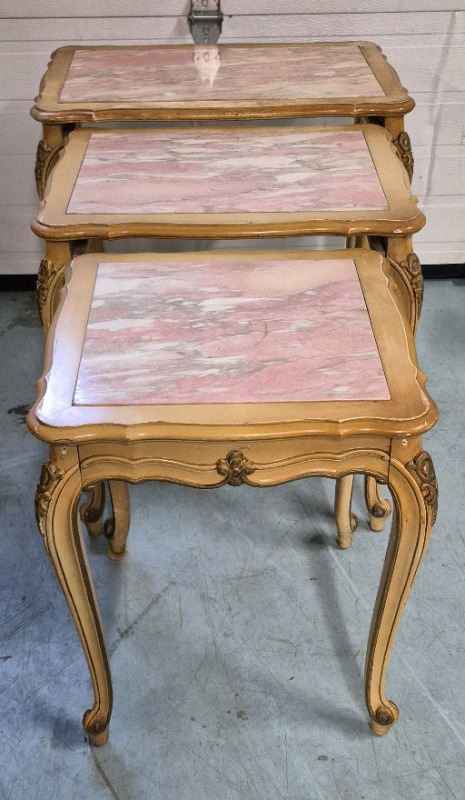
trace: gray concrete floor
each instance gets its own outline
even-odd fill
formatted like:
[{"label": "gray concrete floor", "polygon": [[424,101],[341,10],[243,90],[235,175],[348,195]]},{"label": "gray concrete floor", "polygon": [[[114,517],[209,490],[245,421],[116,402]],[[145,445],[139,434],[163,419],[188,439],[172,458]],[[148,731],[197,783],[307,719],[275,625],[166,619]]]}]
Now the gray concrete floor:
[{"label": "gray concrete floor", "polygon": [[0,800],[71,800],[115,798],[122,800],[237,800],[379,800],[465,798],[465,694],[463,689],[465,581],[464,512],[465,281],[428,282],[418,336],[419,361],[429,378],[428,389],[439,405],[442,420],[424,441],[435,462],[440,488],[440,509],[432,540],[401,622],[388,673],[388,696],[400,706],[400,721],[384,739],[370,733],[363,697],[363,664],[368,628],[388,535],[369,532],[359,481],[353,507],[361,521],[351,550],[337,550],[332,509],[334,483],[318,478],[264,490],[226,488],[209,492],[155,483],[131,487],[133,515],[129,559],[115,563],[106,558],[104,540],[90,540],[87,545],[111,656],[115,698],[109,743],[99,750],[89,746],[81,727],[82,714],[92,701],[90,679],[74,626],[48,560],[34,521],[34,491],[46,449],[24,428],[25,413],[35,398],[34,383],[41,373],[43,344],[32,293],[0,294],[1,521],[2,543],[0,598]]}]

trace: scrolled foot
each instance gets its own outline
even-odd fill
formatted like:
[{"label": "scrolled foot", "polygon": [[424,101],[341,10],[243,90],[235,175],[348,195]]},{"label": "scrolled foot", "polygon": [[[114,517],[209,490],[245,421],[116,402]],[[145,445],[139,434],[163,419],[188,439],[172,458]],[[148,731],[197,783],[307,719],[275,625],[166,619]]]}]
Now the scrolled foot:
[{"label": "scrolled foot", "polygon": [[97,747],[104,745],[108,741],[109,733],[109,719],[99,719],[95,714],[94,710],[87,710],[84,715],[83,720],[83,726],[86,733],[89,737],[93,744]]},{"label": "scrolled foot", "polygon": [[367,507],[369,514],[369,522],[371,530],[378,532],[384,531],[385,522],[391,512],[391,505],[389,501],[383,498],[379,490],[379,485],[373,476],[366,476],[365,483],[365,496]]},{"label": "scrolled foot", "polygon": [[115,518],[108,518],[104,524],[104,533],[110,544],[107,553],[108,557],[114,560],[121,560],[130,554],[123,541],[123,546],[118,547],[115,541],[115,533],[116,527]]},{"label": "scrolled foot", "polygon": [[86,528],[89,535],[93,537],[99,536],[102,532],[102,519],[105,507],[105,485],[103,482],[88,488],[89,494],[88,500],[79,508],[80,517]]},{"label": "scrolled foot", "polygon": [[386,520],[392,510],[389,502],[385,500],[385,504],[377,503],[369,509],[370,518],[369,522],[371,530],[376,532],[380,532],[384,530]]},{"label": "scrolled foot", "polygon": [[337,540],[338,546],[342,549],[347,549],[351,546],[354,532],[355,532],[358,526],[358,519],[356,515],[351,512],[349,516],[349,527],[347,530],[347,525],[344,526],[344,529],[340,528],[338,532],[338,536]]},{"label": "scrolled foot", "polygon": [[355,514],[351,513],[351,503],[353,483],[353,475],[349,474],[338,478],[336,482],[335,503],[335,514],[337,529],[337,541],[338,545],[342,550],[351,547],[353,535],[358,525],[358,520]]},{"label": "scrolled foot", "polygon": [[397,721],[399,712],[397,706],[393,703],[389,703],[389,706],[380,706],[376,711],[374,717],[371,718],[370,723],[371,728],[374,733],[379,736],[383,736],[387,734],[393,724]]}]

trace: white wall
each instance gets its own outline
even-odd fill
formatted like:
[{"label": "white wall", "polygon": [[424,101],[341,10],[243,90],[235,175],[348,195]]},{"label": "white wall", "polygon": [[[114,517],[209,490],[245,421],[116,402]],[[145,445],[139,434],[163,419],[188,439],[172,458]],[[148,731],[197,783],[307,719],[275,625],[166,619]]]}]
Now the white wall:
[{"label": "white wall", "polygon": [[[221,0],[225,18],[221,41],[298,41],[364,39],[374,41],[380,45],[418,105],[406,119],[406,127],[411,136],[415,160],[414,191],[427,218],[426,228],[415,237],[415,249],[424,264],[465,263],[465,114],[465,2],[449,0],[370,0],[370,4],[356,0]],[[41,127],[29,117],[29,110],[52,51],[64,44],[141,44],[191,41],[187,24],[188,0],[140,0],[136,3],[122,0],[0,0],[0,245],[0,274],[35,273],[44,245],[29,232],[29,221],[36,211],[36,197],[33,172],[36,147]],[[362,11],[369,4],[370,11]]]}]

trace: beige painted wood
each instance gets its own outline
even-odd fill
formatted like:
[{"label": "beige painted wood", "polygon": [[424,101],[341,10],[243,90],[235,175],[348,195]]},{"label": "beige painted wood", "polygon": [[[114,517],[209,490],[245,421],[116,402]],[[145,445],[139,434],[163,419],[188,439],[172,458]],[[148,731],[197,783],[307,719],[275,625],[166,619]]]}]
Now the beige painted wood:
[{"label": "beige painted wood", "polygon": [[108,556],[114,560],[124,558],[128,553],[126,546],[126,540],[128,535],[130,523],[130,506],[127,485],[120,481],[108,481],[109,495],[113,509],[112,516],[103,522],[103,517],[105,509],[106,485],[103,481],[87,487],[88,499],[79,507],[79,514],[89,536],[96,537],[104,533],[109,540],[110,545],[108,551]]},{"label": "beige painted wood", "polygon": [[365,498],[370,520],[370,526],[373,531],[379,532],[383,530],[385,525],[385,521],[391,512],[391,504],[381,494],[379,484],[369,476],[366,476],[365,485]]},{"label": "beige painted wood", "polygon": [[336,482],[334,513],[338,534],[337,540],[340,548],[345,549],[351,547],[353,536],[358,524],[358,520],[355,514],[352,513],[351,508],[353,485],[353,475],[350,474],[341,476]]},{"label": "beige painted wood", "polygon": [[[390,293],[389,264],[374,252],[352,250],[329,253],[330,258],[354,258],[392,399],[381,401],[223,404],[180,406],[73,406],[73,395],[98,262],[110,258],[102,254],[84,256],[73,263],[62,305],[48,337],[43,378],[38,382],[38,399],[27,420],[31,431],[51,446],[48,460],[44,464],[36,495],[37,523],[82,641],[94,689],[94,705],[84,716],[84,728],[97,746],[106,743],[112,704],[111,675],[102,626],[78,521],[77,508],[81,491],[105,480],[118,481],[165,480],[203,488],[231,485],[269,486],[312,475],[340,478],[355,473],[366,473],[388,483],[393,494],[396,513],[369,636],[366,666],[366,701],[374,733],[385,734],[397,719],[397,706],[386,698],[384,686],[386,671],[395,633],[434,521],[437,501],[437,485],[431,459],[422,449],[420,435],[434,425],[438,412],[425,390],[425,378],[417,366],[412,334]],[[283,259],[282,253],[248,254],[251,268],[262,259]],[[244,259],[244,252],[215,255],[215,259]],[[291,257],[325,259],[325,254],[298,252]],[[206,254],[188,258],[194,264]],[[121,553],[124,542],[121,536],[117,550]],[[148,253],[139,259],[154,259]]]},{"label": "beige painted wood", "polygon": [[94,537],[99,536],[103,531],[102,526],[103,516],[105,508],[105,500],[106,492],[104,483],[99,483],[94,486],[88,486],[88,498],[79,508],[80,517],[86,528],[88,535]]}]

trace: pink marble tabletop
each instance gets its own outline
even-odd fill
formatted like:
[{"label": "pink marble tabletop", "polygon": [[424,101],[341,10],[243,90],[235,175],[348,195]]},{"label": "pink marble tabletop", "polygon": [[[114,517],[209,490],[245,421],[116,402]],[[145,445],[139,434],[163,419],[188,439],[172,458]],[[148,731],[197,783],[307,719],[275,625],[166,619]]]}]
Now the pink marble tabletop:
[{"label": "pink marble tabletop", "polygon": [[132,133],[114,132],[92,134],[67,209],[67,214],[124,214],[203,213],[343,211],[349,209],[387,210],[388,205],[362,130],[290,129],[205,128],[196,130],[172,129]]},{"label": "pink marble tabletop", "polygon": [[387,400],[390,396],[354,262],[349,259],[330,260],[226,261],[159,263],[99,263],[74,398],[74,405],[114,405],[293,402],[348,400]]},{"label": "pink marble tabletop", "polygon": [[358,45],[354,43],[333,45],[325,43],[308,45],[290,44],[275,48],[257,44],[242,46],[233,45],[181,46],[166,48],[128,48],[100,49],[84,48],[75,52],[59,98],[61,103],[164,102],[251,100],[282,99],[284,103],[294,100],[345,97],[385,97],[385,93],[375,77]]}]

